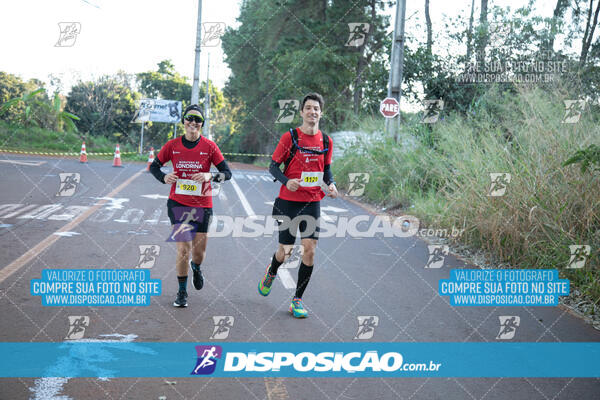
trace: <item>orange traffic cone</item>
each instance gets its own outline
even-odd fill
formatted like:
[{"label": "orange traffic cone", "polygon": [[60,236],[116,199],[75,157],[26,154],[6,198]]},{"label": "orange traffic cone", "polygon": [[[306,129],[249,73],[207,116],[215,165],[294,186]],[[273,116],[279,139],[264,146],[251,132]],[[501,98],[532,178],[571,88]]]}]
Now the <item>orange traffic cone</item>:
[{"label": "orange traffic cone", "polygon": [[122,167],[121,160],[119,144],[117,144],[116,147],[114,155],[113,166],[114,167]]},{"label": "orange traffic cone", "polygon": [[154,159],[154,150],[152,146],[149,153],[149,156],[147,164],[147,171],[149,171],[150,166],[152,163]]},{"label": "orange traffic cone", "polygon": [[87,155],[85,142],[82,143],[82,144],[80,156],[80,160],[79,158],[80,163],[86,163],[87,161]]}]

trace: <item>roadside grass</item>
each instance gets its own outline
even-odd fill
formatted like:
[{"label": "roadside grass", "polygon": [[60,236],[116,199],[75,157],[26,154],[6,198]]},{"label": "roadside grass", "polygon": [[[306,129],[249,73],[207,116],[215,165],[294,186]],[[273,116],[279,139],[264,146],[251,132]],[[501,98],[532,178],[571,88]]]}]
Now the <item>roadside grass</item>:
[{"label": "roadside grass", "polygon": [[[464,232],[457,242],[484,250],[502,262],[518,268],[558,269],[571,283],[571,291],[577,289],[598,304],[600,300],[600,173],[592,171],[582,172],[578,165],[561,166],[576,151],[600,142],[600,126],[589,107],[577,124],[561,123],[565,113],[564,99],[574,98],[560,91],[550,93],[539,90],[525,90],[514,93],[502,93],[492,88],[479,102],[470,116],[448,115],[434,125],[419,124],[417,116],[408,116],[400,135],[400,146],[390,137],[373,131],[373,122],[368,122],[368,129],[361,126],[356,130],[368,132],[364,139],[349,148],[341,159],[334,161],[333,169],[339,185],[344,188],[349,188],[348,172],[366,172],[371,174],[363,198],[382,206],[397,208],[422,220],[428,226],[441,229],[464,228]],[[566,269],[570,259],[570,245],[590,245],[591,252],[584,269]],[[490,173],[508,173],[512,177],[503,196],[488,196],[491,183]],[[377,131],[382,132],[384,127],[381,120]]]},{"label": "roadside grass", "polygon": [[[0,121],[0,149],[36,152],[61,153],[74,153],[79,154],[81,150],[82,141],[85,141],[88,158],[112,160],[116,145],[115,141],[103,136],[80,135],[72,132],[57,132],[37,127],[23,127]],[[121,159],[131,161],[147,161],[148,157],[148,153],[141,155],[137,154],[137,147],[130,144],[120,144]],[[88,153],[110,153],[106,155],[91,155]],[[135,154],[126,154],[134,151]]]}]

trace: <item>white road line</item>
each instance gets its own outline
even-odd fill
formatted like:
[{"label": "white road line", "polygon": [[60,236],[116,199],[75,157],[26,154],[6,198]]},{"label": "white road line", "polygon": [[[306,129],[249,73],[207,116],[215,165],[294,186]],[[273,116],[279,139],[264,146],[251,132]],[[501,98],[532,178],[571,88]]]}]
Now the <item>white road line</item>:
[{"label": "white road line", "polygon": [[27,211],[29,211],[38,206],[37,204],[31,204],[33,205],[28,205],[19,210],[13,212],[9,214],[4,215],[3,218],[12,218],[21,213]]},{"label": "white road line", "polygon": [[277,275],[286,289],[294,289],[296,288],[296,284],[290,273],[288,269],[280,268],[278,271]]},{"label": "white road line", "polygon": [[233,177],[230,181],[241,202],[244,209],[249,217],[255,217],[256,215],[242,191],[234,178]]},{"label": "white road line", "polygon": [[47,162],[45,161],[39,161],[35,162],[31,161],[27,161],[7,160],[0,160],[0,162],[29,166],[39,166],[45,163]]},{"label": "white road line", "polygon": [[321,209],[320,215],[322,219],[328,222],[334,223],[334,220],[329,216]]}]

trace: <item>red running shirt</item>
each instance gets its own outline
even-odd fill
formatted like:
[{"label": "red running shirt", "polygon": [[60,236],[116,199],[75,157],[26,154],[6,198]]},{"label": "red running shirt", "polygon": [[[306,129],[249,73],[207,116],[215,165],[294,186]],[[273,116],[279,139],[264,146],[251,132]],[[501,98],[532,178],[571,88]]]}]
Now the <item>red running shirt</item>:
[{"label": "red running shirt", "polygon": [[[217,145],[212,141],[200,135],[200,141],[191,149],[186,148],[182,142],[182,137],[175,138],[167,142],[162,148],[157,156],[159,162],[164,165],[166,162],[171,161],[174,171],[178,178],[183,179],[190,179],[193,174],[201,172],[209,172],[211,164],[217,165],[222,162],[224,158]],[[172,184],[169,198],[187,206],[195,207],[212,208],[212,195],[200,196],[180,194],[175,193],[176,185]],[[211,183],[206,181],[203,185],[203,192],[210,192]]]},{"label": "red running shirt", "polygon": [[[330,136],[329,141],[329,151],[325,154],[320,155],[308,153],[304,153],[298,148],[286,171],[285,176],[291,179],[300,179],[302,172],[322,172],[325,165],[331,164],[333,142]],[[303,202],[313,202],[322,200],[325,194],[320,187],[300,187],[294,192],[290,191],[285,185],[282,185],[280,190],[279,197],[285,200]],[[309,135],[304,133],[297,127],[298,139],[298,146],[314,150],[324,150],[322,131],[319,130],[315,135]],[[291,134],[289,131],[283,134],[273,154],[272,159],[278,163],[282,163],[286,161],[289,155],[292,144]]]}]

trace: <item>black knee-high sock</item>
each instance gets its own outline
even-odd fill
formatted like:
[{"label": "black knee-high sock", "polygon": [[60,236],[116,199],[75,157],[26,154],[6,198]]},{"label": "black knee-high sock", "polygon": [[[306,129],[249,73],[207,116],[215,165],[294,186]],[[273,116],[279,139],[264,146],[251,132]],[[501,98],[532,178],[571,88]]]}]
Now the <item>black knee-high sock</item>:
[{"label": "black knee-high sock", "polygon": [[271,263],[270,270],[269,268],[269,273],[272,275],[276,275],[277,273],[278,268],[282,265],[282,262],[279,262],[276,258],[275,252],[274,254]]},{"label": "black knee-high sock", "polygon": [[183,291],[186,292],[187,290],[187,281],[188,277],[186,276],[179,276],[177,277],[179,284],[179,291]]},{"label": "black knee-high sock", "polygon": [[313,266],[308,266],[301,262],[298,273],[298,279],[296,292],[294,297],[301,298],[306,288],[313,270]]}]

